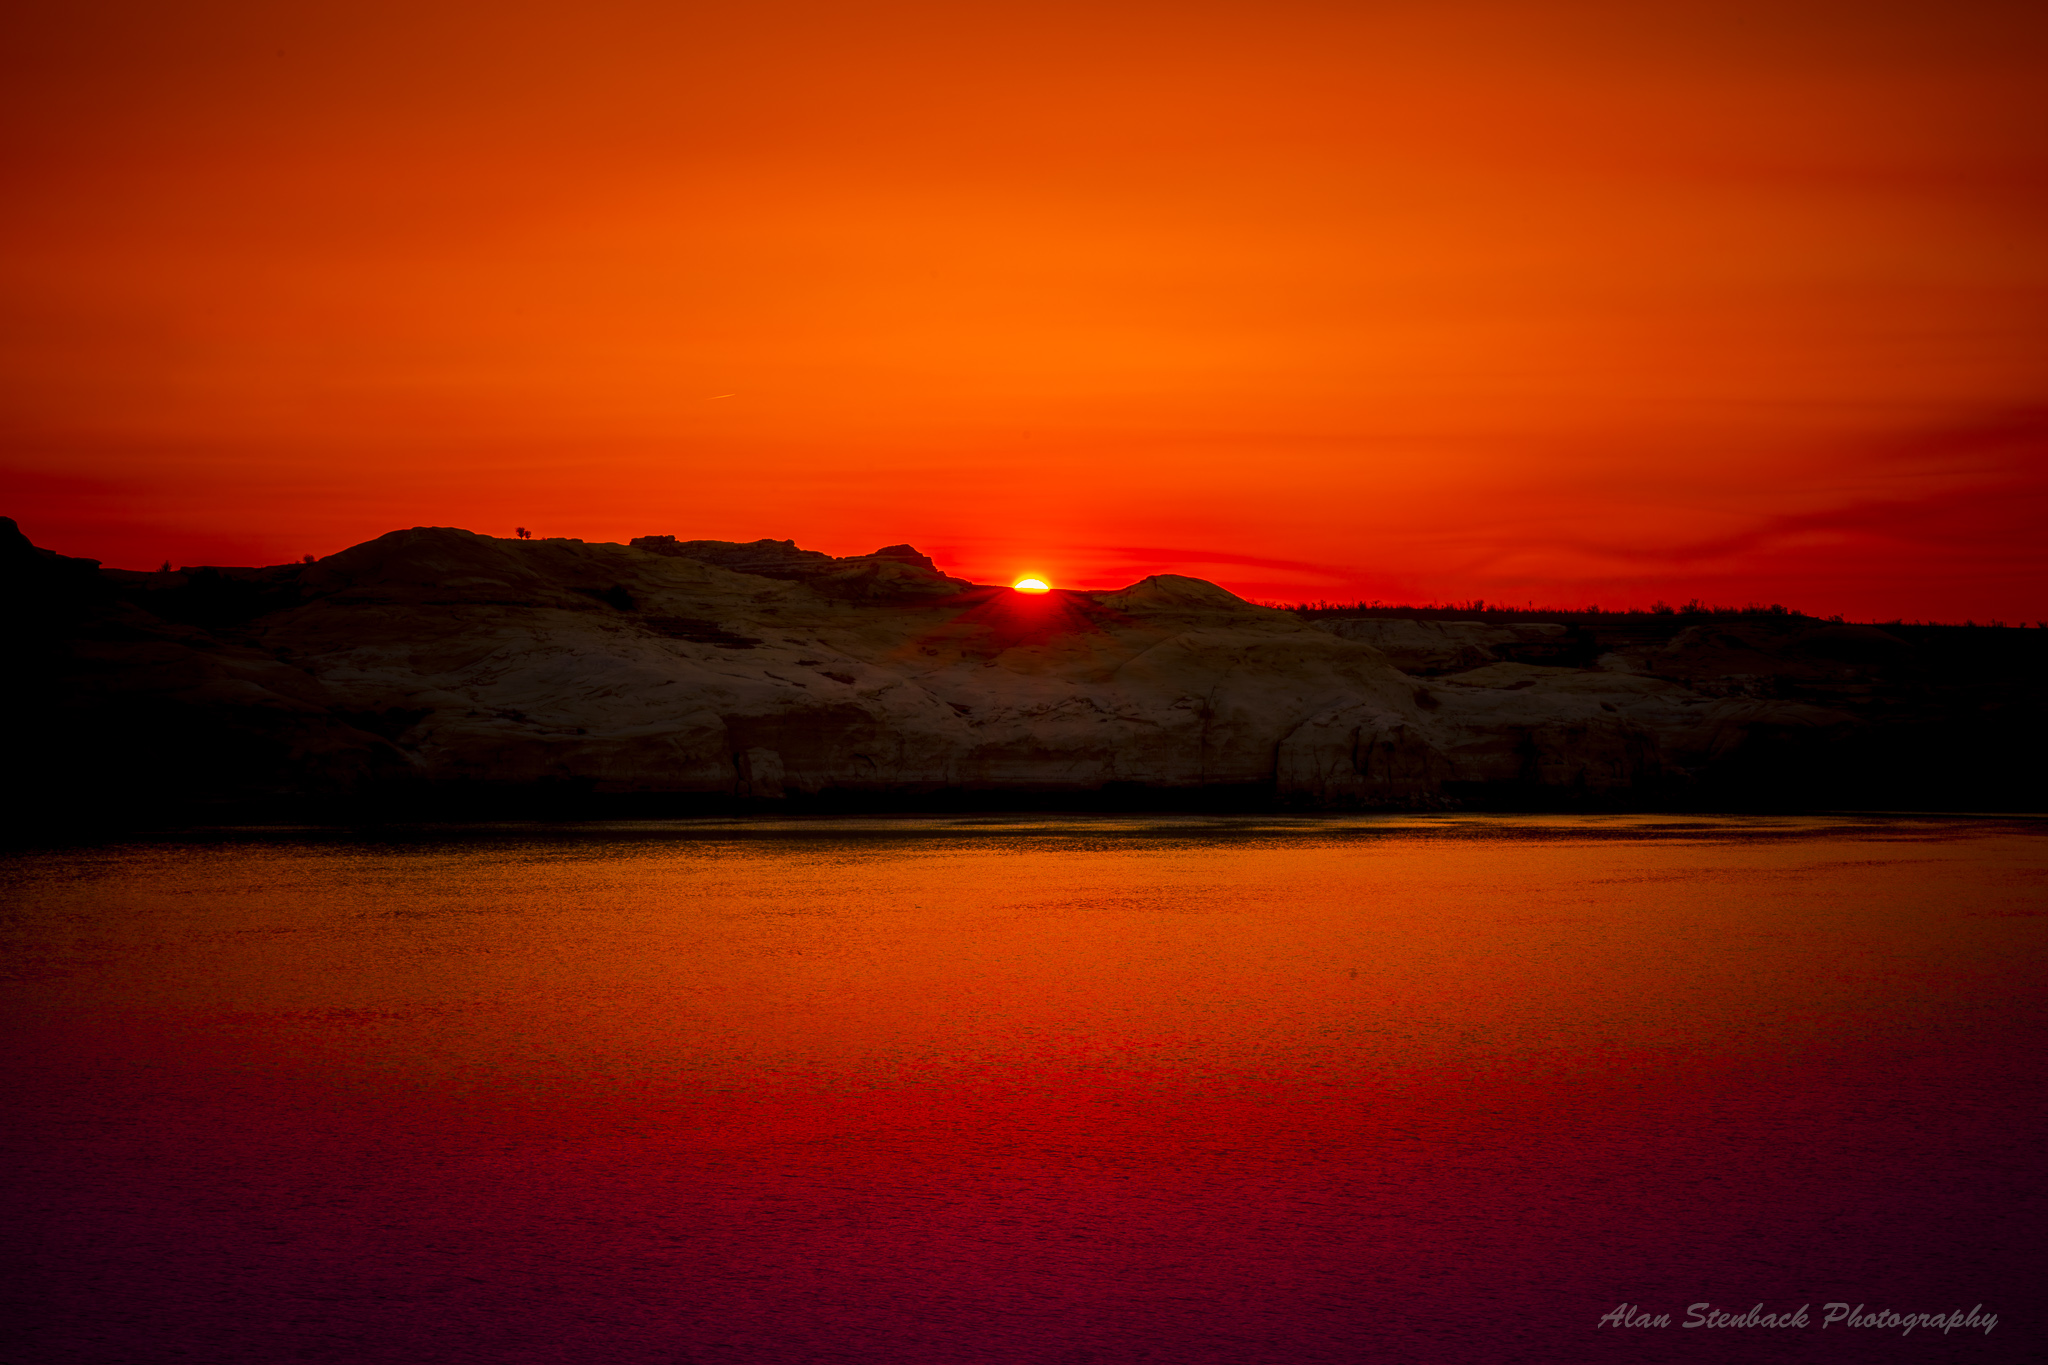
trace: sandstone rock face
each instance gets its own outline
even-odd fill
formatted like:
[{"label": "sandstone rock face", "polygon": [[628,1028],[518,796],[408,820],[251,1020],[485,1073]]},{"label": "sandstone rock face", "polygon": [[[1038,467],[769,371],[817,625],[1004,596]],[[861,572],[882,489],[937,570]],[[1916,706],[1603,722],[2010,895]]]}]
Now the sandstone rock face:
[{"label": "sandstone rock face", "polygon": [[312,566],[301,576],[313,600],[251,623],[258,643],[317,677],[344,709],[413,719],[398,738],[427,781],[571,779],[604,791],[730,793],[758,798],[826,792],[976,790],[1086,791],[1117,783],[1169,788],[1272,783],[1278,742],[1308,716],[1365,702],[1394,716],[1416,712],[1411,686],[1378,656],[1194,580],[1149,580],[1119,594],[1017,594],[998,587],[933,592],[936,573],[902,557],[886,561],[850,601],[839,569],[784,577],[734,571],[700,558],[613,545],[501,541],[440,528],[395,533]]},{"label": "sandstone rock face", "polygon": [[1773,755],[1826,745],[1859,724],[1841,709],[1744,686],[1767,647],[1776,668],[1827,668],[1908,647],[1880,631],[1816,625],[1793,646],[1722,632],[1600,652],[1597,667],[1528,661],[1597,653],[1567,626],[1379,619],[1307,623],[1198,580],[1162,574],[1114,592],[1024,594],[949,578],[908,545],[839,560],[778,542],[503,540],[448,528],[411,528],[306,565],[154,575],[105,573],[13,544],[14,597],[58,605],[42,648],[45,699],[80,728],[113,714],[129,729],[180,728],[200,743],[262,752],[238,761],[243,792],[536,789],[771,802],[974,794],[1060,799],[1094,793],[1218,792],[1318,809],[1667,798]]}]

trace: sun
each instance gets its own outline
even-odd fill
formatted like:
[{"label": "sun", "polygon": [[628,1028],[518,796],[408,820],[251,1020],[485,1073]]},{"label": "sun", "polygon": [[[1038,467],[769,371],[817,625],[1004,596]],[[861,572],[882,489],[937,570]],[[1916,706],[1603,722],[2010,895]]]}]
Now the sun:
[{"label": "sun", "polygon": [[1049,584],[1037,577],[1024,577],[1017,580],[1013,585],[1013,590],[1021,592],[1034,593],[1043,593],[1050,590]]}]

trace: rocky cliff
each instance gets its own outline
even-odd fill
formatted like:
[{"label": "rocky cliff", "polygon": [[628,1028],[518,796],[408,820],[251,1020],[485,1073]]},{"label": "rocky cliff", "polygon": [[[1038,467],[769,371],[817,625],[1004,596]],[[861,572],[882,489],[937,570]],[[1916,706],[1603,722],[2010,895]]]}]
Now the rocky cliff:
[{"label": "rocky cliff", "polygon": [[447,528],[411,528],[304,565],[128,574],[37,550],[8,522],[0,535],[10,627],[25,660],[11,681],[23,727],[16,781],[59,809],[130,810],[185,804],[356,800],[394,810],[557,809],[564,801],[681,810],[714,805],[1200,801],[1326,808],[1728,803],[1840,798],[1841,774],[1868,770],[1887,733],[1858,696],[1792,697],[1741,682],[1791,671],[1880,672],[1916,650],[1884,632],[1798,621],[1815,645],[1721,634],[1606,650],[1570,626],[1374,619],[1304,621],[1197,580],[1161,575],[1113,592],[1023,594],[948,577],[908,545],[837,559],[781,542],[504,540]]}]

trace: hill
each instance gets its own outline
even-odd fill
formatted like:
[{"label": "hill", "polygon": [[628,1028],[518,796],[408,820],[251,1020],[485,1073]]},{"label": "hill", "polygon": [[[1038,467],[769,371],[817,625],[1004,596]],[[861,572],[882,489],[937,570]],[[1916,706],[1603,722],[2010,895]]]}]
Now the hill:
[{"label": "hill", "polygon": [[1254,605],[1200,580],[1161,575],[1113,592],[1026,594],[949,577],[908,545],[837,559],[775,540],[742,544],[648,536],[629,545],[499,539],[450,528],[403,529],[310,564],[131,574],[39,550],[6,521],[0,542],[10,632],[22,661],[9,681],[21,739],[15,780],[41,810],[81,818],[147,819],[236,814],[283,818],[1003,805],[1189,805],[1331,809],[1776,807],[2033,808],[2042,748],[2043,631],[1977,631],[1970,650],[1918,633],[1781,616],[1631,625],[1297,614]]}]

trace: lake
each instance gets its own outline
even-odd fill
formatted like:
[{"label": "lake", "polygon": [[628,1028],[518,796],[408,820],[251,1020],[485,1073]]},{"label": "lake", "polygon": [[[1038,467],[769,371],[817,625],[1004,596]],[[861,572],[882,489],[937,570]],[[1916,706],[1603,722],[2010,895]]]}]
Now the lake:
[{"label": "lake", "polygon": [[[10,1160],[23,1362],[576,1362],[580,1365],[781,1365],[785,1362],[1161,1363],[2036,1360],[2042,1358],[2048,821],[1900,817],[993,817],[208,832],[18,850],[5,861]],[[1683,1326],[1693,1303],[1736,1314],[1809,1311],[1808,1325]],[[1906,1329],[1881,1315],[1972,1311],[1976,1323]]]}]

